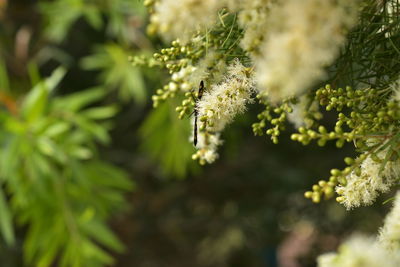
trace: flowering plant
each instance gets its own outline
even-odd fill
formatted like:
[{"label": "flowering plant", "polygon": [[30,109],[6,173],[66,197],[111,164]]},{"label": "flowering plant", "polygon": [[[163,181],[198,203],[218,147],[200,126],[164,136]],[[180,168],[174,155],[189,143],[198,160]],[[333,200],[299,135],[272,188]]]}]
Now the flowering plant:
[{"label": "flowering plant", "polygon": [[[276,145],[282,131],[287,128],[286,122],[292,123],[297,130],[291,135],[291,139],[306,145],[315,140],[320,147],[333,140],[339,149],[349,142],[359,155],[355,158],[347,157],[343,160],[348,165],[343,169],[331,169],[329,179],[317,182],[304,196],[315,202],[334,197],[348,209],[372,204],[379,194],[387,192],[398,182],[399,166],[400,124],[400,85],[398,81],[400,72],[400,37],[399,0],[380,1],[358,0],[247,0],[243,1],[225,0],[221,1],[215,0],[199,1],[195,0],[146,0],[145,5],[149,8],[150,22],[147,29],[149,34],[158,34],[166,41],[171,43],[170,47],[161,49],[153,58],[131,57],[134,65],[144,64],[165,68],[170,74],[169,81],[152,96],[154,107],[170,98],[178,98],[182,103],[175,107],[180,119],[195,112],[200,126],[193,133],[198,136],[197,151],[191,157],[202,165],[214,162],[218,156],[217,148],[222,144],[221,134],[226,126],[235,119],[237,114],[245,112],[248,104],[258,102],[264,107],[252,127],[255,135],[268,135]],[[369,257],[364,253],[347,253],[362,249],[358,244],[373,244],[379,248],[377,253],[396,267],[399,261],[393,252],[399,252],[397,244],[400,240],[396,230],[400,224],[396,219],[400,196],[398,194],[393,211],[389,214],[378,241],[362,237],[356,237],[342,246],[349,248],[319,259],[320,266],[368,266],[354,264],[347,257],[357,255],[362,258]],[[201,81],[205,83],[206,89],[200,100],[193,97]],[[335,116],[335,126],[330,126],[328,117]]]}]

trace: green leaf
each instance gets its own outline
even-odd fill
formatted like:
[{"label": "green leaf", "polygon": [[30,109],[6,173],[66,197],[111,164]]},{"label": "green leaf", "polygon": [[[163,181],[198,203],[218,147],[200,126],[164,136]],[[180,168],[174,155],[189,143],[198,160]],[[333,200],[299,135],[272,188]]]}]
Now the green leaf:
[{"label": "green leaf", "polygon": [[89,159],[93,156],[93,152],[89,149],[85,147],[81,146],[75,146],[71,148],[69,152],[70,152],[72,156],[76,157],[78,159],[85,160]]},{"label": "green leaf", "polygon": [[51,76],[43,81],[38,83],[29,93],[25,99],[22,106],[22,112],[23,116],[26,120],[30,122],[34,121],[43,115],[48,102],[49,93],[57,86],[64,76],[66,72],[65,68],[60,67],[53,72]]},{"label": "green leaf", "polygon": [[53,72],[50,77],[46,78],[44,81],[44,86],[48,92],[50,92],[54,90],[59,84],[64,77],[66,73],[66,69],[62,67],[60,67],[53,71]]},{"label": "green leaf", "polygon": [[86,19],[91,26],[97,30],[100,30],[103,25],[101,14],[98,8],[94,6],[86,6],[84,10],[84,15]]},{"label": "green leaf", "polygon": [[94,243],[87,240],[83,240],[81,246],[82,251],[85,256],[89,259],[94,259],[104,264],[109,264],[113,263],[114,259],[107,253],[98,246],[94,244]]},{"label": "green leaf", "polygon": [[46,37],[54,41],[59,42],[63,40],[67,35],[70,28],[76,20],[82,16],[84,4],[82,0],[57,0],[59,1],[45,2],[41,2],[39,6],[41,12],[47,20],[47,25],[45,25],[45,31]]},{"label": "green leaf", "polygon": [[30,61],[28,64],[28,72],[29,76],[32,86],[33,86],[40,82],[40,74],[38,66],[35,61]]},{"label": "green leaf", "polygon": [[91,179],[98,185],[125,190],[133,190],[134,186],[133,182],[129,179],[127,174],[119,168],[105,162],[101,161],[93,161],[87,164],[86,164],[84,169],[85,175],[87,179]]},{"label": "green leaf", "polygon": [[119,241],[109,228],[98,220],[90,220],[90,221],[82,224],[82,228],[85,233],[99,243],[118,252],[123,252],[124,248],[123,244]]},{"label": "green leaf", "polygon": [[15,244],[15,239],[13,226],[12,217],[9,207],[4,195],[2,187],[0,185],[0,229],[3,237],[6,243],[11,246]]},{"label": "green leaf", "polygon": [[95,102],[100,100],[106,95],[107,91],[102,87],[96,87],[88,89],[83,91],[75,93],[55,99],[53,102],[54,109],[60,110],[64,109],[73,112],[78,111],[84,107],[94,103]]},{"label": "green leaf", "polygon": [[55,123],[50,125],[45,131],[43,134],[45,136],[52,138],[62,134],[70,130],[71,126],[69,123],[65,122],[55,122]]},{"label": "green leaf", "polygon": [[82,117],[79,117],[75,118],[75,123],[82,129],[97,139],[97,141],[102,142],[100,143],[106,144],[110,142],[110,137],[106,129],[102,126]]},{"label": "green leaf", "polygon": [[89,70],[97,70],[101,72],[99,77],[102,83],[106,85],[111,90],[117,90],[122,100],[128,100],[133,99],[142,104],[146,99],[146,90],[141,70],[138,68],[133,66],[128,60],[128,58],[132,53],[115,44],[107,44],[96,48],[93,54],[84,58],[81,62],[82,68]]},{"label": "green leaf", "polygon": [[42,154],[53,158],[57,160],[61,163],[65,163],[67,159],[67,156],[66,156],[64,151],[58,146],[59,145],[49,138],[43,136],[42,138],[37,139],[37,147]]},{"label": "green leaf", "polygon": [[189,167],[193,166],[193,160],[191,159],[191,155],[194,151],[192,144],[189,141],[190,132],[189,128],[190,122],[188,120],[178,120],[177,115],[171,104],[164,103],[150,113],[147,117],[140,129],[139,132],[142,139],[141,149],[145,151],[156,161],[161,162],[161,166],[164,172],[182,179],[187,174]]},{"label": "green leaf", "polygon": [[98,107],[87,109],[84,111],[82,111],[81,115],[89,119],[96,120],[108,119],[112,117],[116,114],[118,110],[116,106],[107,106],[105,107]]}]

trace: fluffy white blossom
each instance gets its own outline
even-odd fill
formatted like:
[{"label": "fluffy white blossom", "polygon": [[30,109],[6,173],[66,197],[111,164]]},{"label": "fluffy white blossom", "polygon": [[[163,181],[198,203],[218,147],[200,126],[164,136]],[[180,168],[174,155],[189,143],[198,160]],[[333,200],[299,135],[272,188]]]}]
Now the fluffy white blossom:
[{"label": "fluffy white blossom", "polygon": [[[393,162],[389,160],[381,171],[382,164],[373,160],[371,156],[367,156],[360,166],[361,171],[360,175],[356,175],[356,171],[353,171],[346,177],[347,181],[346,187],[341,185],[335,188],[337,193],[342,196],[342,204],[348,209],[349,209],[363,205],[369,205],[373,203],[380,193],[387,192],[399,177],[400,172],[399,163],[398,161]],[[377,157],[383,160],[387,153],[383,151],[377,154]]]},{"label": "fluffy white blossom", "polygon": [[398,79],[398,80],[391,84],[390,87],[393,91],[394,92],[393,97],[394,100],[399,101],[400,101],[400,79]]},{"label": "fluffy white blossom", "polygon": [[241,1],[240,10],[238,17],[238,23],[244,31],[243,37],[240,44],[243,49],[253,55],[258,50],[256,50],[261,43],[265,36],[268,30],[268,17],[271,4],[271,0],[254,0],[250,1],[249,0],[245,1]]},{"label": "fluffy white blossom", "polygon": [[319,267],[393,267],[400,266],[400,259],[399,254],[394,254],[390,253],[386,250],[373,238],[360,235],[355,235],[339,247],[338,252],[336,253],[330,253],[324,254],[318,257],[317,262]]},{"label": "fluffy white blossom", "polygon": [[190,81],[190,77],[195,73],[197,68],[192,65],[189,65],[181,69],[177,72],[173,73],[171,79],[173,83],[177,83],[180,85],[180,89],[184,92],[186,92],[192,89],[193,88],[193,84]]},{"label": "fluffy white blossom", "polygon": [[254,91],[254,82],[249,70],[245,67],[236,59],[228,68],[227,74],[224,78],[221,83],[213,85],[205,91],[201,99],[197,102],[198,122],[198,141],[197,145],[198,151],[193,155],[193,159],[197,159],[202,163],[206,162],[211,163],[218,157],[217,148],[222,142],[220,139],[220,133],[228,123],[230,123],[237,114],[243,112],[246,108],[246,104],[251,101],[251,96]]},{"label": "fluffy white blossom", "polygon": [[[209,163],[213,163],[218,157],[218,146],[222,144],[223,143],[221,139],[220,138],[220,134],[219,132],[215,133],[202,131],[199,131],[197,135],[197,146],[196,146],[198,149],[195,154],[191,157],[195,160],[200,160],[198,161],[202,164]],[[193,135],[190,140],[193,141]]]},{"label": "fluffy white blossom", "polygon": [[188,41],[192,34],[199,30],[202,30],[213,25],[217,21],[218,11],[225,5],[225,1],[215,0],[161,0],[156,2],[154,13],[150,18],[152,24],[157,26],[160,34],[169,41],[178,38],[184,43]]},{"label": "fluffy white blossom", "polygon": [[306,95],[299,97],[299,102],[293,105],[292,108],[293,109],[291,113],[289,113],[287,117],[288,121],[292,123],[296,128],[304,127],[309,127],[312,125],[313,121],[309,116],[311,116],[311,113],[314,118],[321,118],[321,114],[319,111],[319,107],[316,101],[310,103],[310,100]]},{"label": "fluffy white blossom", "polygon": [[384,226],[380,230],[379,240],[384,247],[390,251],[395,252],[400,251],[400,191],[396,195],[393,208],[390,212],[386,217],[384,222]]},{"label": "fluffy white blossom", "polygon": [[354,24],[356,7],[351,6],[357,1],[313,0],[288,0],[282,2],[282,5],[275,5],[270,12],[271,16],[268,21],[268,36],[260,48],[261,56],[255,59],[257,78],[261,91],[267,94],[272,102],[276,102],[288,97],[301,94],[316,81],[324,76],[324,68],[334,60],[338,53],[341,46],[345,41],[346,30]]},{"label": "fluffy white blossom", "polygon": [[221,83],[213,85],[204,94],[201,99],[197,104],[197,108],[200,118],[204,117],[206,120],[206,127],[208,131],[218,132],[222,131],[227,124],[231,122],[236,115],[245,111],[247,103],[251,101],[251,96],[254,91],[254,81],[248,69],[241,64],[237,59],[228,68],[227,75]]},{"label": "fluffy white blossom", "polygon": [[[200,82],[206,80],[211,79],[216,82],[220,81],[222,79],[223,75],[226,71],[226,63],[222,60],[218,60],[218,54],[214,50],[210,49],[207,53],[204,58],[203,58],[197,63],[194,71],[189,75],[187,80],[190,85],[194,88],[198,87]],[[210,73],[210,69],[212,70]]]}]

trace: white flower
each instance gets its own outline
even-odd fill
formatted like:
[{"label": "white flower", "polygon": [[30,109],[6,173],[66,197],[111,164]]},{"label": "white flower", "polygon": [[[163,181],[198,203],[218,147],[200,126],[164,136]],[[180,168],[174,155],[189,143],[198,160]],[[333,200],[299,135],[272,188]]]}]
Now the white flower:
[{"label": "white flower", "polygon": [[399,254],[392,254],[385,250],[374,238],[358,235],[351,238],[340,246],[337,253],[329,253],[321,255],[317,259],[318,267],[388,267],[395,267],[400,266],[400,259]]},{"label": "white flower", "polygon": [[400,251],[400,191],[396,195],[393,208],[392,209],[385,219],[384,226],[380,230],[379,240],[384,247],[393,252]]},{"label": "white flower", "polygon": [[[220,133],[211,133],[202,131],[198,131],[197,136],[197,138],[198,142],[196,147],[198,148],[198,149],[195,154],[191,155],[194,160],[198,160],[202,164],[209,163],[209,164],[214,162],[218,157],[218,151],[217,153],[218,146],[222,144],[222,140],[220,140]],[[190,139],[191,143],[193,140],[193,135]]]},{"label": "white flower", "polygon": [[[360,166],[362,174],[358,175],[353,171],[346,177],[347,181],[346,187],[341,185],[336,188],[336,192],[343,197],[342,204],[348,209],[349,209],[363,205],[369,205],[373,203],[380,193],[387,192],[399,177],[400,171],[399,165],[397,161],[396,162],[388,161],[381,172],[381,163],[374,161],[371,156],[367,156]],[[381,159],[385,158],[387,151],[382,151],[376,155]]]},{"label": "white flower", "polygon": [[400,79],[398,79],[398,80],[391,84],[390,87],[393,91],[394,92],[393,97],[394,100],[399,101],[400,101]]},{"label": "white flower", "polygon": [[261,56],[254,59],[256,67],[257,79],[262,92],[266,94],[273,103],[288,97],[299,95],[319,79],[323,78],[325,73],[323,69],[335,59],[341,46],[344,42],[346,29],[353,25],[356,12],[356,8],[351,6],[357,1],[311,0],[288,0],[279,5],[275,5],[270,11],[271,15],[268,24],[268,36],[260,48]]},{"label": "white flower", "polygon": [[198,139],[197,148],[197,152],[192,156],[194,160],[199,160],[201,164],[208,163],[212,163],[218,157],[217,148],[222,142],[220,139],[220,133],[228,123],[230,123],[237,114],[243,112],[247,103],[252,101],[251,96],[254,91],[254,83],[249,70],[245,67],[236,59],[228,68],[227,74],[223,79],[221,83],[211,86],[211,88],[206,88],[201,99],[197,102],[196,106],[198,114],[198,131],[197,135]]},{"label": "white flower", "polygon": [[201,99],[197,104],[197,106],[199,117],[206,117],[206,130],[214,132],[221,132],[227,124],[231,122],[236,115],[245,111],[247,102],[251,102],[251,96],[254,91],[254,81],[249,72],[237,59],[229,66],[227,75],[221,83],[212,86],[206,91]]},{"label": "white flower", "polygon": [[267,17],[268,19],[271,4],[271,0],[253,0],[251,1],[242,1],[240,6],[241,10],[238,14],[238,23],[244,30],[243,37],[240,44],[242,48],[248,52],[253,55],[257,52],[257,48],[265,37],[268,27],[269,27]]},{"label": "white flower", "polygon": [[[217,81],[221,80],[222,73],[225,73],[226,65],[224,61],[218,59],[218,54],[214,50],[210,49],[206,55],[196,65],[195,71],[191,72],[191,73],[187,78],[187,82],[194,88],[198,87],[200,81],[204,81],[212,78],[213,81]],[[212,70],[211,72],[210,74],[210,70]]]},{"label": "white flower", "polygon": [[293,105],[292,106],[293,111],[292,112],[288,114],[287,119],[297,128],[299,128],[303,126],[308,127],[312,126],[312,120],[306,115],[310,114],[314,114],[312,115],[317,116],[319,115],[319,107],[316,101],[310,103],[311,100],[305,95],[304,95],[300,97],[299,98],[299,102]]},{"label": "white flower", "polygon": [[155,3],[155,11],[150,18],[152,24],[157,25],[160,33],[164,38],[170,41],[174,39],[179,38],[182,43],[186,43],[194,32],[210,27],[217,21],[218,11],[224,6],[225,2],[218,0],[161,0]]}]

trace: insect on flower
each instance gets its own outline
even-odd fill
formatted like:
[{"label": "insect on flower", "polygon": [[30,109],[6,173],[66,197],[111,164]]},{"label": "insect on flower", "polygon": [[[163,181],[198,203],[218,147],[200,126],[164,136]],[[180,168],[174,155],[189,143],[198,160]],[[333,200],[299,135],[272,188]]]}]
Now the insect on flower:
[{"label": "insect on flower", "polygon": [[198,145],[197,144],[197,130],[198,110],[198,101],[201,100],[204,90],[205,90],[204,83],[205,82],[201,81],[199,87],[197,95],[196,104],[194,110],[194,134],[193,132],[194,140],[194,146]]}]

